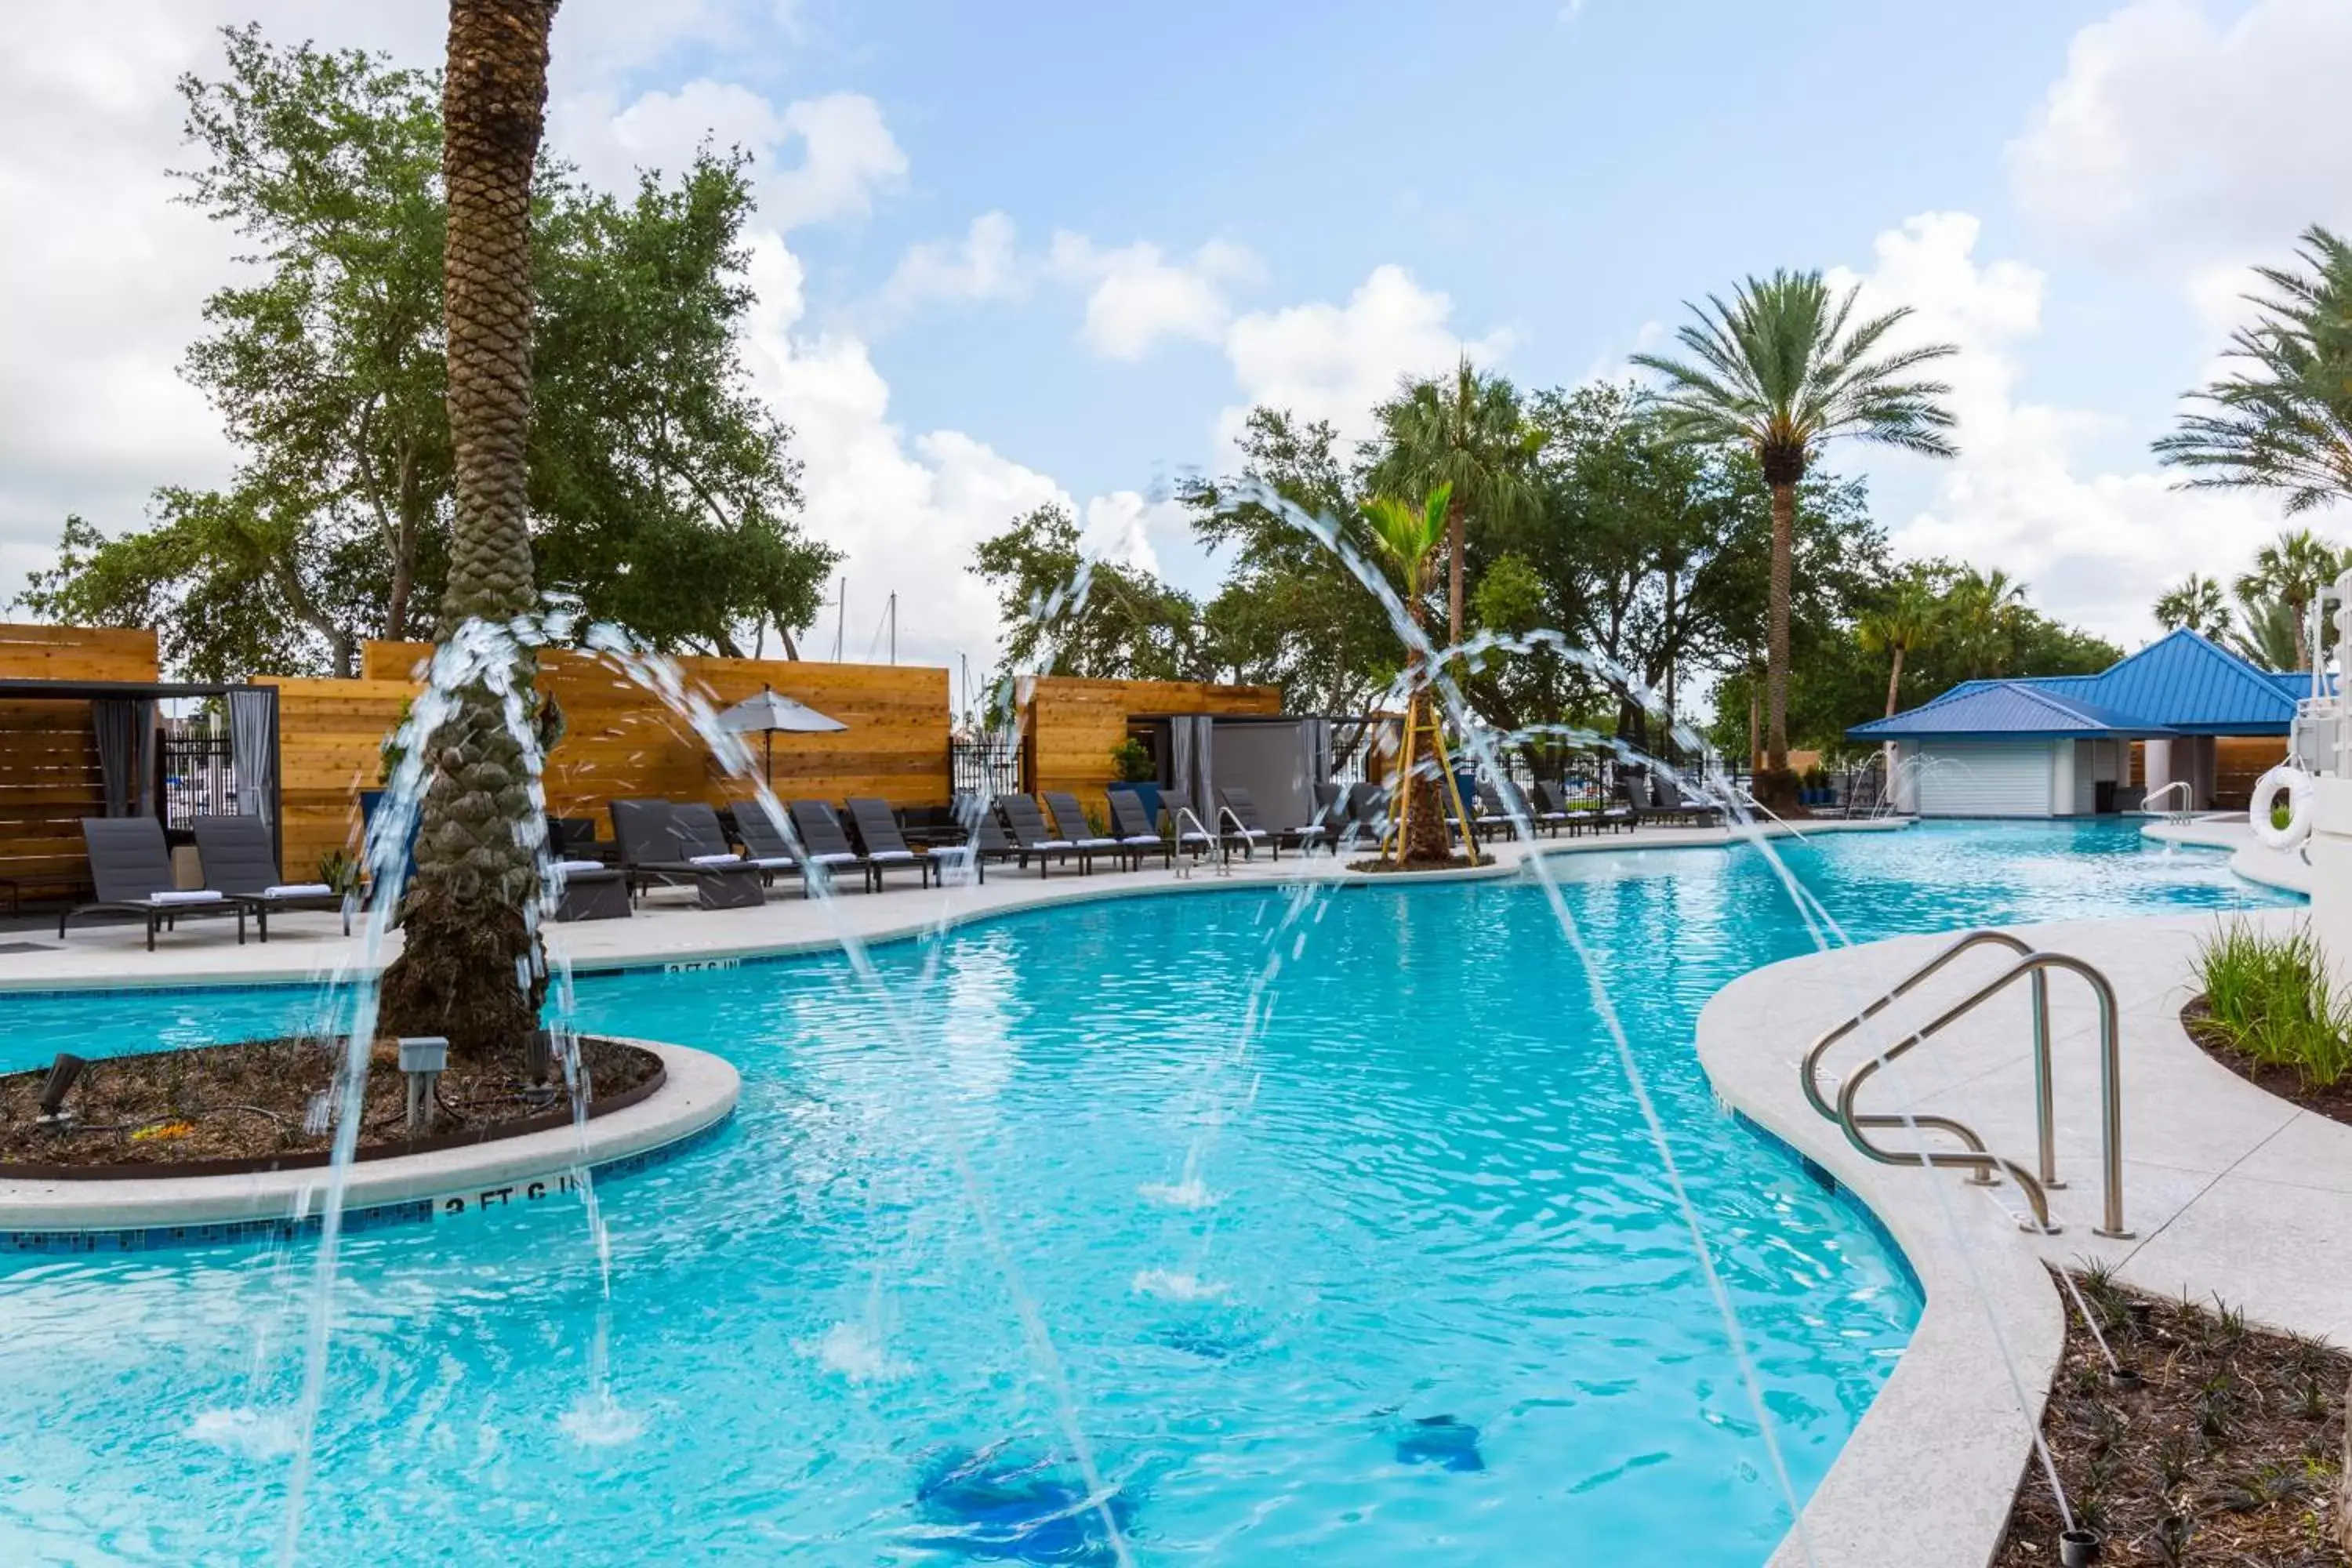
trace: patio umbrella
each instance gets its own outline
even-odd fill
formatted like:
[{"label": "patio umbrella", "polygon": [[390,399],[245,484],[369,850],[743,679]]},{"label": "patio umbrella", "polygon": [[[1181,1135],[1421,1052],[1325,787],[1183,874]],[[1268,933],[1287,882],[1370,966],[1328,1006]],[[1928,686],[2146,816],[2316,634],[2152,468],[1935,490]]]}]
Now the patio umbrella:
[{"label": "patio umbrella", "polygon": [[761,732],[765,737],[764,774],[772,787],[773,735],[778,732],[795,733],[842,731],[848,726],[793,699],[775,693],[764,684],[760,693],[730,706],[718,716],[721,728],[736,733]]}]

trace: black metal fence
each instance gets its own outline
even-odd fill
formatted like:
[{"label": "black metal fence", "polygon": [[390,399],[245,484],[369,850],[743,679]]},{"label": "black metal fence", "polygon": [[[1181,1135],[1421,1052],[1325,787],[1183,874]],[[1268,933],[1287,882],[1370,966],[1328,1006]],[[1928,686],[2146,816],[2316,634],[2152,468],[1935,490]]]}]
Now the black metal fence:
[{"label": "black metal fence", "polygon": [[186,718],[163,720],[158,736],[158,764],[165,825],[172,829],[189,829],[198,815],[230,815],[238,811],[237,788],[230,736],[224,718],[201,712]]},{"label": "black metal fence", "polygon": [[998,733],[974,737],[952,737],[950,743],[951,788],[959,794],[1012,795],[1021,792],[1021,744],[1014,735]]}]

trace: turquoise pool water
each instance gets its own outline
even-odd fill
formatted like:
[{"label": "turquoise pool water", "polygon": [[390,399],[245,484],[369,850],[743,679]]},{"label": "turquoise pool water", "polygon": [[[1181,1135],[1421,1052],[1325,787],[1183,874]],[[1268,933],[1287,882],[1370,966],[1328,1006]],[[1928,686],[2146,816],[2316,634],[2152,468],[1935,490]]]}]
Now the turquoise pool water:
[{"label": "turquoise pool water", "polygon": [[[874,954],[906,1025],[894,1030],[840,958],[582,981],[583,1024],[717,1049],[744,1070],[741,1113],[712,1144],[604,1192],[614,1247],[609,1304],[577,1207],[496,1214],[349,1239],[301,1553],[304,1561],[903,1563],[1111,1561],[1067,1463],[1062,1418],[969,1194],[977,1185],[1066,1373],[1071,1412],[1108,1476],[1139,1563],[1759,1564],[1789,1522],[1721,1324],[1585,986],[1534,887],[1360,889],[1314,900],[1251,889],[1013,916]],[[0,1562],[249,1563],[277,1550],[313,1250],[302,1244],[96,1258],[0,1257]],[[1698,1007],[1730,977],[1811,945],[1786,896],[1754,850],[1632,855],[1563,889],[1598,953],[1741,1321],[1798,1487],[1815,1484],[1891,1369],[1920,1307],[1905,1273],[1855,1215],[1714,1106],[1688,1047]],[[1970,923],[2273,903],[2205,856],[2164,856],[2120,826],[1949,825],[1788,847],[1790,865],[1856,939]],[[283,1028],[317,1010],[311,994],[250,993],[0,999],[0,1065]],[[589,1395],[598,1337],[610,1343],[609,1405]]]}]

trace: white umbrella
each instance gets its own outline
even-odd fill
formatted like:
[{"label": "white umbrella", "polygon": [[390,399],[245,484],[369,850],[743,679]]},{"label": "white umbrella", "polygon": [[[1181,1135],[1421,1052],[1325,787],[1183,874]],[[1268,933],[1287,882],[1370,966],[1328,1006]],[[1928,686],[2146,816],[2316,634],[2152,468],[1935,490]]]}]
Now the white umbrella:
[{"label": "white umbrella", "polygon": [[721,729],[739,733],[761,732],[766,736],[764,770],[772,784],[773,735],[777,732],[802,733],[846,731],[848,726],[764,685],[761,692],[730,707],[718,716]]}]

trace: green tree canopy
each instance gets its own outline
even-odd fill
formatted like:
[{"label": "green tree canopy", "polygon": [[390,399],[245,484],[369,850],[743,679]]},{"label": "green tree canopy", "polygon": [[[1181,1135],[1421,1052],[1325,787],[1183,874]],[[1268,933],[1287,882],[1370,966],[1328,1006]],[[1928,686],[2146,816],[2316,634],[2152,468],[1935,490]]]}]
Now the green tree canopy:
[{"label": "green tree canopy", "polygon": [[1200,610],[1192,598],[1138,568],[1084,557],[1077,521],[1065,506],[1048,505],[1034,510],[979,545],[972,571],[998,592],[1008,663],[1024,673],[1107,679],[1207,679],[1212,673]]},{"label": "green tree canopy", "polygon": [[[146,528],[104,532],[81,519],[68,524],[55,568],[35,574],[20,605],[52,620],[157,626],[171,668],[219,679],[262,669],[352,674],[360,640],[428,634],[446,575],[452,487],[441,296],[445,219],[439,77],[362,52],[274,46],[252,26],[226,32],[226,75],[180,81],[196,165],[182,174],[184,199],[238,233],[259,276],[215,293],[183,371],[212,401],[239,457],[226,491],[159,490]],[[734,652],[749,632],[807,625],[834,555],[799,534],[790,434],[749,391],[735,343],[751,295],[739,280],[751,193],[741,158],[704,153],[672,180],[647,174],[626,201],[591,192],[560,164],[542,162],[532,214],[537,289],[530,502],[542,581],[556,598],[623,624],[662,648]]]}]

